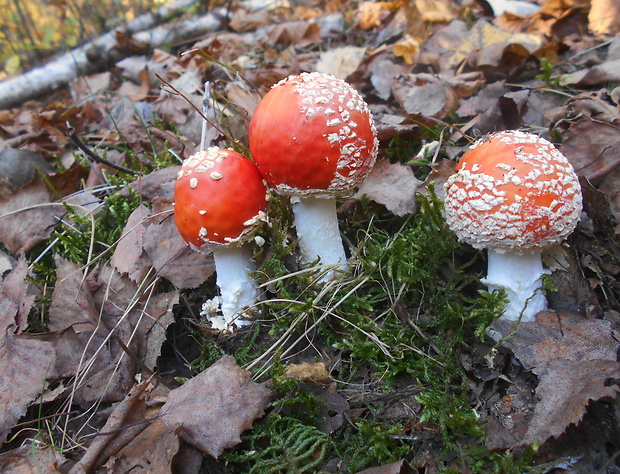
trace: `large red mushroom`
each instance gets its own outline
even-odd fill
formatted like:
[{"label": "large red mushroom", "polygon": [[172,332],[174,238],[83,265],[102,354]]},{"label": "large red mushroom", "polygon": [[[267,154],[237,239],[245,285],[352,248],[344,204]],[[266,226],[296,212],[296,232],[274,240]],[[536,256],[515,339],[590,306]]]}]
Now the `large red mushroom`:
[{"label": "large red mushroom", "polygon": [[536,314],[547,307],[546,297],[541,293],[541,276],[548,271],[543,268],[541,257],[543,249],[562,242],[575,228],[580,217],[582,206],[581,189],[576,175],[570,163],[550,142],[533,134],[519,131],[503,131],[479,140],[462,156],[454,174],[447,180],[445,207],[447,222],[458,238],[480,249],[488,248],[488,272],[484,280],[490,291],[503,288],[509,297],[502,319],[528,321],[534,320]]},{"label": "large red mushroom", "polygon": [[[288,77],[276,84],[264,97],[255,111],[249,127],[249,139],[252,156],[261,174],[277,193],[290,197],[303,261],[308,263],[320,260],[321,264],[334,265],[343,269],[347,260],[339,231],[336,209],[336,196],[354,189],[365,179],[375,163],[378,147],[377,133],[368,106],[358,92],[346,82],[329,75],[317,73],[304,73]],[[327,278],[334,275],[332,270]]]},{"label": "large red mushroom", "polygon": [[251,250],[245,243],[251,239],[261,222],[265,221],[268,202],[268,192],[265,184],[254,164],[247,158],[232,150],[212,147],[193,155],[183,163],[176,180],[174,217],[179,233],[192,248],[199,251],[212,251],[216,267],[217,284],[221,294],[221,315],[211,318],[213,329],[230,330],[235,326],[242,326],[249,323],[246,309],[254,304],[258,294],[255,282],[248,275],[254,269]]}]

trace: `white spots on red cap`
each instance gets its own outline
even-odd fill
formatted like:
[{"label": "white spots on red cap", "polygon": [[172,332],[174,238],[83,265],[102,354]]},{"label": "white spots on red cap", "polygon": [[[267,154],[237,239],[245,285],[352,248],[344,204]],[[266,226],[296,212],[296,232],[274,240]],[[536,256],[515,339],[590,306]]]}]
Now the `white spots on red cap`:
[{"label": "white spots on red cap", "polygon": [[327,138],[330,144],[332,144],[339,141],[340,139],[340,137],[338,133],[331,133],[327,135]]},{"label": "white spots on red cap", "polygon": [[[266,209],[269,195],[265,182],[251,162],[233,150],[213,147],[199,152],[185,160],[177,177],[177,185],[175,189],[175,220],[182,236],[188,244],[197,250],[231,244],[240,245],[247,240],[249,235],[255,232],[260,223],[267,220],[266,213],[261,209]],[[240,194],[244,197],[247,193],[248,200],[230,200],[226,198]],[[245,218],[246,222],[240,222],[239,216],[248,216],[248,211],[257,213],[250,219]],[[219,236],[230,235],[232,231],[232,238],[223,239]],[[229,181],[215,184],[226,176]],[[251,165],[239,165],[240,160]],[[242,189],[248,179],[248,188]],[[226,205],[229,201],[232,207],[228,209]],[[234,187],[229,183],[233,177]],[[201,192],[194,193],[195,188]],[[235,207],[240,210],[237,214]]]},{"label": "white spots on red cap", "polygon": [[[458,169],[446,182],[446,218],[449,226],[459,238],[477,248],[514,249],[527,249],[552,245],[565,239],[575,228],[581,212],[581,193],[577,177],[567,159],[549,142],[535,135],[518,131],[514,132],[501,132],[475,143],[463,157]],[[482,148],[476,157],[472,152],[491,140],[498,140],[515,148],[505,151],[514,161],[510,162],[508,157],[497,164],[497,156],[488,158],[494,163],[486,167]]]},{"label": "white spots on red cap", "polygon": [[[323,135],[330,145],[339,147],[340,156],[336,165],[336,173],[328,189],[311,191],[310,194],[329,194],[335,191],[345,191],[354,187],[364,179],[374,164],[378,148],[378,142],[374,125],[370,112],[366,103],[358,92],[346,82],[329,75],[318,73],[303,73],[299,75],[287,77],[273,87],[277,87],[289,83],[293,84],[293,92],[301,96],[301,105],[299,112],[307,117],[325,117],[325,124],[327,131]],[[354,130],[360,125],[351,119],[354,112],[358,114],[357,120],[360,113],[367,116],[373,133],[373,142],[368,144],[366,139],[360,138]],[[277,191],[281,193],[288,193],[288,187],[283,184],[275,184]],[[325,161],[329,162],[331,158],[327,157]]]}]

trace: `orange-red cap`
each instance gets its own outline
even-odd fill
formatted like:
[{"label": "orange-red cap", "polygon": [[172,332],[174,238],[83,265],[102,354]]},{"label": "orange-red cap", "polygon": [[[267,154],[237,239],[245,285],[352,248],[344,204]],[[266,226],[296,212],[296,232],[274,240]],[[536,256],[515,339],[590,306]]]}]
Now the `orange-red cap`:
[{"label": "orange-red cap", "polygon": [[267,188],[254,164],[244,156],[232,150],[213,147],[193,155],[184,162],[178,174],[175,189],[175,204],[174,213],[176,225],[183,239],[195,249],[201,249],[219,245],[239,245],[248,240],[261,222],[265,220],[268,201]]},{"label": "orange-red cap", "polygon": [[578,222],[582,207],[581,189],[576,175],[570,163],[550,142],[533,134],[519,131],[503,131],[479,140],[463,155],[454,174],[447,180],[445,208],[447,223],[460,239],[477,248],[488,248],[514,250],[525,250],[537,247],[543,248],[561,242],[573,231]]},{"label": "orange-red cap", "polygon": [[281,80],[264,97],[255,111],[249,127],[250,150],[261,174],[278,193],[286,195],[333,195],[353,188],[360,184],[371,170],[376,159],[378,144],[373,120],[367,105],[358,92],[346,82],[329,75],[317,73],[304,73]]}]

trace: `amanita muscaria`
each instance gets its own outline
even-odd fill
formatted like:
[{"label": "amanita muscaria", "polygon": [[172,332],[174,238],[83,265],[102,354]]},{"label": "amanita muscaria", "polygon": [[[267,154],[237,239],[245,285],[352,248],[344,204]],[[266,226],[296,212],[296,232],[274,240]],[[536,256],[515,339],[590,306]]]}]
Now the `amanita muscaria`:
[{"label": "amanita muscaria", "polygon": [[479,249],[488,249],[488,272],[484,281],[490,289],[505,289],[509,299],[502,319],[531,321],[539,311],[547,308],[546,298],[541,292],[541,275],[547,271],[542,268],[541,250],[564,241],[577,225],[582,210],[582,196],[578,179],[570,163],[550,142],[533,134],[519,131],[503,131],[477,141],[462,157],[454,173],[445,184],[446,195],[445,210],[448,225],[460,239]]},{"label": "amanita muscaria", "polygon": [[192,248],[199,251],[212,251],[216,267],[217,284],[220,290],[222,302],[221,309],[222,315],[211,320],[214,329],[231,330],[233,322],[237,327],[248,323],[244,309],[254,304],[258,294],[255,282],[247,274],[253,269],[251,249],[245,243],[251,239],[261,222],[265,221],[268,202],[267,188],[256,167],[249,159],[232,150],[213,147],[194,154],[183,163],[176,180],[174,217],[179,233]]},{"label": "amanita muscaria", "polygon": [[262,176],[277,193],[290,197],[303,261],[307,263],[320,259],[321,264],[345,264],[347,260],[339,231],[336,209],[336,196],[353,189],[363,181],[375,163],[378,147],[376,130],[368,106],[358,92],[346,82],[329,75],[317,73],[303,73],[288,77],[276,84],[264,97],[255,111],[249,127],[249,139],[252,156]]}]

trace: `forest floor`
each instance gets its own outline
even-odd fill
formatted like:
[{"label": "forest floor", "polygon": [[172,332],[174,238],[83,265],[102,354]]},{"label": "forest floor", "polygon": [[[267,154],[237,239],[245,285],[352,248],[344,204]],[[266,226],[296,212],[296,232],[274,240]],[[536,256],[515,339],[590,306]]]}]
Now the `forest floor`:
[{"label": "forest floor", "polygon": [[[0,86],[0,181],[0,416],[1,472],[410,473],[620,473],[620,227],[620,19],[618,1],[468,2],[422,0],[389,2],[248,0],[210,6],[209,12],[191,8],[175,22],[209,18],[193,38],[154,45],[129,33],[115,33],[101,60],[83,67],[88,73],[43,86],[44,93],[30,98],[28,73],[24,72],[19,104]],[[200,307],[207,300],[218,300],[212,255],[192,251],[179,236],[173,218],[174,183],[182,161],[196,151],[201,135],[205,81],[211,89],[206,145],[232,148],[248,154],[248,124],[261,97],[285,76],[313,70],[349,81],[368,103],[378,131],[379,156],[374,169],[357,193],[339,198],[339,222],[350,260],[348,273],[326,283],[317,278],[321,270],[301,265],[289,200],[273,195],[268,217],[252,247],[262,296],[251,324],[226,333],[213,329]],[[583,197],[582,218],[567,241],[545,251],[547,310],[534,321],[515,324],[499,344],[488,337],[486,329],[501,314],[503,294],[487,292],[480,280],[486,272],[486,254],[458,241],[443,220],[443,186],[461,156],[477,138],[498,130],[526,129],[553,142],[579,174]]]}]

